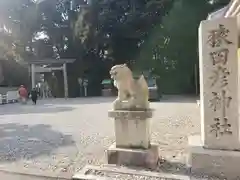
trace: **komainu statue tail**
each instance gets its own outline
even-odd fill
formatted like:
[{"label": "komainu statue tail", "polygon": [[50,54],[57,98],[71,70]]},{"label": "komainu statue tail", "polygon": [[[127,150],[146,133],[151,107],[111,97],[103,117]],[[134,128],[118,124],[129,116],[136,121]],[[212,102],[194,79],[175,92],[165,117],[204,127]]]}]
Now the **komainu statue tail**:
[{"label": "komainu statue tail", "polygon": [[142,92],[143,90],[142,94],[143,92],[145,99],[146,97],[145,101],[148,101],[149,94],[148,85],[143,75],[141,75],[139,79],[137,80],[137,84],[138,83],[141,88],[142,86]]}]

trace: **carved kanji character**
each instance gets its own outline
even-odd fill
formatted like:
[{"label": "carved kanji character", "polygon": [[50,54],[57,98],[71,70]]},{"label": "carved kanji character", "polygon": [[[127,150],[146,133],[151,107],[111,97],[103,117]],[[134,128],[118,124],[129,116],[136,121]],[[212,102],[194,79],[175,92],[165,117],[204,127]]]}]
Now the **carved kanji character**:
[{"label": "carved kanji character", "polygon": [[212,47],[219,47],[224,43],[228,44],[232,44],[232,42],[227,39],[228,35],[228,34],[230,31],[221,24],[220,23],[218,29],[211,30],[209,33],[210,33],[208,37],[207,43]]},{"label": "carved kanji character", "polygon": [[228,135],[232,135],[231,126],[230,122],[229,124],[228,121],[228,120],[225,116],[223,119],[223,124],[222,122],[221,127],[222,131],[221,129],[221,135],[227,134]]},{"label": "carved kanji character", "polygon": [[216,137],[220,137],[219,136],[221,132],[220,131],[221,126],[220,125],[220,118],[214,118],[215,123],[210,126],[211,128],[210,132],[215,134]]},{"label": "carved kanji character", "polygon": [[223,114],[225,117],[226,112],[226,108],[229,108],[230,104],[230,102],[232,99],[233,98],[229,96],[228,98],[226,95],[226,91],[224,90],[222,90],[221,93],[213,92],[212,93],[213,96],[212,99],[209,100],[210,104],[210,108],[213,108],[214,111],[216,111],[220,109],[220,108],[224,108],[221,110],[223,110]]},{"label": "carved kanji character", "polygon": [[225,48],[223,49],[221,49],[217,51],[211,52],[210,51],[210,56],[212,60],[213,65],[215,65],[221,63],[223,65],[225,65],[227,63],[228,59],[229,50]]},{"label": "carved kanji character", "polygon": [[212,82],[211,87],[212,87],[218,82],[220,82],[220,87],[224,87],[228,85],[228,75],[230,75],[230,73],[227,69],[226,67],[219,66],[214,70],[213,71],[213,75],[210,77],[208,78],[214,81]]}]

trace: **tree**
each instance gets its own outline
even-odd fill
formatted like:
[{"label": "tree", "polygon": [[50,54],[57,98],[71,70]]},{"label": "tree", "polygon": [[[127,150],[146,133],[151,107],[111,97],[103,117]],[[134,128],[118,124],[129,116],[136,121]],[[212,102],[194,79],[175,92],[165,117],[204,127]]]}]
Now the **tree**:
[{"label": "tree", "polygon": [[[26,67],[18,62],[28,57],[32,52],[30,46],[32,42],[32,38],[36,29],[38,25],[37,22],[37,17],[38,19],[35,3],[31,0],[17,0],[13,1],[3,0],[0,3],[0,44],[1,50],[0,54],[1,66],[4,66],[3,71],[5,77],[3,83],[6,85],[18,85],[28,80],[28,76],[27,67]],[[15,69],[14,76],[11,69]]]},{"label": "tree", "polygon": [[[127,63],[132,66],[137,63],[136,69],[150,71],[164,79],[163,86],[166,87],[164,91],[175,89],[175,92],[187,92],[192,91],[192,81],[189,77],[193,72],[193,68],[197,61],[197,31],[200,20],[205,19],[208,13],[217,8],[227,3],[226,0],[203,1],[179,0],[175,1],[171,0],[93,0],[89,1],[83,0],[61,0],[41,1],[39,4],[32,0],[18,0],[12,1],[4,0],[0,2],[0,30],[0,36],[3,42],[0,42],[2,57],[4,59],[24,60],[38,58],[76,58],[74,64],[68,65],[68,77],[70,88],[70,94],[75,97],[78,93],[78,87],[77,78],[85,76],[89,77],[90,89],[95,90],[89,94],[99,94],[101,87],[101,80],[109,76],[108,71],[112,65],[122,63]],[[59,86],[62,86],[62,74],[56,73]]]},{"label": "tree", "polygon": [[142,44],[140,54],[138,58],[137,69],[145,70],[149,70],[160,78],[159,86],[162,91],[166,93],[188,93],[195,92],[194,73],[195,65],[198,65],[198,28],[200,21],[206,19],[208,13],[220,7],[227,1],[222,0],[210,2],[206,0],[199,1],[183,0],[174,1],[174,5],[167,15],[163,19],[163,21],[155,26],[148,37],[148,39]]}]

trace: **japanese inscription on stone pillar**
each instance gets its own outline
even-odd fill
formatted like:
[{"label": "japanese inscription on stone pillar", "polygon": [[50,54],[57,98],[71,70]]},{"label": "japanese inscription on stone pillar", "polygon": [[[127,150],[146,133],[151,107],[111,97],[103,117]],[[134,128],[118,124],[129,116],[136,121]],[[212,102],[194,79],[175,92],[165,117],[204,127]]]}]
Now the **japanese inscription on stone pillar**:
[{"label": "japanese inscription on stone pillar", "polygon": [[202,137],[205,147],[217,149],[239,149],[239,133],[238,110],[238,67],[237,52],[238,42],[237,22],[235,18],[222,18],[222,19],[207,21],[202,21],[199,30],[199,46],[201,93],[200,92],[201,100],[201,117]]}]

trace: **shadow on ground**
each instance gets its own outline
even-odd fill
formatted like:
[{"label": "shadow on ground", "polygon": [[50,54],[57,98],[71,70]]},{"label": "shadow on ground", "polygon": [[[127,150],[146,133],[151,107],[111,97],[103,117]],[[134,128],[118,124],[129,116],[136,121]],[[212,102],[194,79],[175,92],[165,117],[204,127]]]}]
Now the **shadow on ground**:
[{"label": "shadow on ground", "polygon": [[50,153],[60,147],[67,146],[71,146],[75,144],[73,140],[71,135],[65,135],[60,132],[55,131],[51,129],[51,126],[42,124],[31,126],[11,123],[9,124],[0,124],[0,162],[11,162],[16,161],[22,159],[31,159],[41,155],[50,155]]},{"label": "shadow on ground", "polygon": [[54,113],[70,111],[74,110],[75,108],[68,106],[63,106],[45,105],[40,105],[42,104],[34,105],[30,105],[12,104],[8,104],[0,107],[0,115],[10,115],[19,114],[17,115],[24,114],[37,114],[42,113],[40,114],[47,113]]},{"label": "shadow on ground", "polygon": [[172,95],[163,95],[159,102],[162,103],[196,103],[196,100],[200,99],[199,98],[199,97],[192,95],[194,96],[188,96]]},{"label": "shadow on ground", "polygon": [[[88,97],[84,98],[71,98],[67,100],[61,98],[57,99],[48,100],[48,103],[51,104],[58,104],[60,103],[66,105],[85,105],[98,104],[102,104],[111,103],[118,97]],[[159,99],[161,100],[150,100],[150,102],[163,103],[196,103],[196,99],[197,101],[199,98],[198,96],[192,95],[164,95]]]},{"label": "shadow on ground", "polygon": [[[100,104],[109,103],[113,102],[116,98],[117,97],[86,97],[82,98],[68,98],[67,100],[63,98],[52,99],[48,99],[47,102],[47,103],[52,104],[58,104],[60,103],[66,105],[83,105]],[[46,102],[46,100],[43,100],[43,102]]]}]

